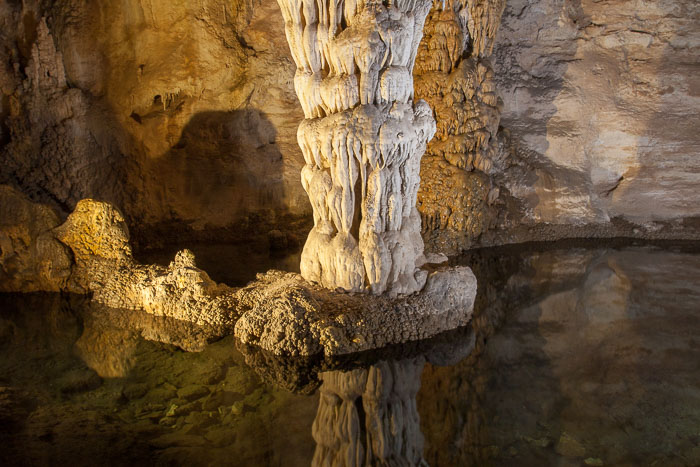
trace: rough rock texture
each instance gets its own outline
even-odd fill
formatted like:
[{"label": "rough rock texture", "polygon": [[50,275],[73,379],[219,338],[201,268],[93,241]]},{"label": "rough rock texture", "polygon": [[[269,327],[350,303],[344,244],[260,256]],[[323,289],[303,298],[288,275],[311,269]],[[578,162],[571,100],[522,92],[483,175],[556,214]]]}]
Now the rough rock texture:
[{"label": "rough rock texture", "polygon": [[32,202],[21,193],[8,186],[0,185],[0,291],[4,292],[21,291],[25,292],[42,291],[59,291],[64,287],[71,272],[72,263],[69,251],[55,239],[51,230],[60,224],[58,216],[50,207]]},{"label": "rough rock texture", "polygon": [[165,316],[216,329],[219,336],[231,332],[235,320],[235,300],[232,295],[233,289],[212,281],[206,273],[196,267],[194,255],[187,250],[181,250],[167,268],[155,265],[140,265],[133,259],[128,241],[129,235],[122,214],[110,204],[88,199],[79,202],[75,210],[61,226],[55,229],[57,238],[74,252],[75,264],[69,285],[69,289],[80,292],[90,292],[95,302],[111,307],[145,311],[158,316]]},{"label": "rough rock texture", "polygon": [[258,275],[258,280],[238,292],[241,315],[235,326],[235,336],[246,344],[256,345],[275,354],[295,356],[309,356],[318,354],[335,355],[345,354],[383,347],[387,345],[429,338],[441,332],[466,325],[471,316],[477,286],[475,277],[468,267],[460,267],[436,271],[428,276],[425,287],[420,293],[393,299],[385,295],[368,298],[362,294],[342,294],[309,284],[300,275],[275,271]]},{"label": "rough rock texture", "polygon": [[500,169],[495,159],[496,139],[502,104],[497,93],[490,57],[505,2],[501,0],[449,0],[445,2],[436,1],[427,20],[414,71],[416,97],[425,99],[435,111],[437,130],[435,138],[429,142],[421,167],[421,187],[418,197],[418,207],[421,213],[424,231],[448,230],[457,236],[476,237],[493,225],[497,211],[493,205],[500,193],[488,175]]},{"label": "rough rock texture", "polygon": [[549,0],[537,3],[515,0],[508,3],[494,51],[495,75],[504,103],[501,124],[504,128],[502,143],[511,165],[503,174],[503,185],[520,203],[523,217],[519,222],[529,225],[548,223],[554,225],[609,225],[610,221],[620,218],[640,226],[636,235],[651,235],[667,221],[682,226],[681,219],[700,216],[700,142],[698,109],[700,105],[700,59],[697,53],[700,37],[697,25],[700,18],[700,5],[694,0],[659,1],[571,1]]},{"label": "rough rock texture", "polygon": [[[692,0],[636,1],[550,0],[535,3],[523,0],[509,2],[498,29],[502,0],[436,0],[427,19],[414,70],[415,96],[428,100],[435,111],[438,132],[421,163],[422,188],[417,196],[426,242],[432,251],[454,251],[472,245],[578,236],[687,237],[697,231],[698,89],[698,4]],[[311,208],[298,177],[305,160],[297,144],[297,125],[303,114],[294,92],[295,63],[288,49],[278,3],[259,0],[180,2],[129,0],[121,3],[25,0],[0,3],[0,183],[12,184],[35,201],[49,203],[66,216],[83,197],[109,201],[122,210],[134,237],[143,245],[180,238],[184,227],[209,238],[234,237],[262,220],[275,228],[284,212],[311,214]],[[504,104],[499,129],[499,93]]]},{"label": "rough rock texture", "polygon": [[316,445],[312,466],[342,465],[350,466],[369,465],[420,465],[423,461],[423,436],[421,432],[416,402],[416,395],[420,388],[420,378],[425,362],[422,356],[414,359],[398,361],[383,361],[366,368],[349,371],[332,371],[321,373],[321,384],[318,412],[311,428]]},{"label": "rough rock texture", "polygon": [[[87,199],[79,202],[75,210],[62,225],[45,232],[47,242],[55,242],[67,261],[60,285],[49,283],[47,289],[90,294],[93,303],[116,309],[104,311],[119,318],[127,310],[143,311],[149,314],[166,318],[164,328],[170,327],[168,320],[183,321],[193,328],[193,336],[189,340],[179,336],[171,337],[192,348],[201,345],[201,340],[224,336],[235,332],[245,343],[257,345],[278,355],[338,355],[421,339],[464,325],[469,321],[476,292],[476,281],[470,269],[465,267],[431,272],[421,293],[394,299],[388,295],[368,297],[362,293],[349,295],[308,283],[298,274],[273,271],[258,275],[258,279],[244,288],[236,289],[215,282],[202,270],[196,267],[194,254],[187,250],[179,251],[168,267],[140,264],[133,258],[129,244],[129,234],[121,212],[108,203]],[[3,274],[10,274],[4,286],[7,291],[23,291],[25,270],[15,271],[7,266]],[[37,213],[45,214],[44,206],[25,203]],[[0,232],[4,236],[14,231],[8,227]],[[34,278],[36,287],[45,286]],[[65,247],[73,252],[71,261]],[[36,258],[25,255],[25,262]]]},{"label": "rough rock texture", "polygon": [[285,20],[287,38],[297,67],[295,86],[306,118],[299,127],[298,138],[306,163],[302,171],[302,183],[310,199],[314,214],[314,226],[302,252],[301,273],[305,279],[333,289],[337,287],[350,291],[411,293],[423,288],[426,274],[418,269],[424,262],[419,216],[415,207],[419,180],[420,159],[435,130],[432,113],[424,101],[413,102],[412,70],[426,15],[430,7],[430,0],[398,1],[387,3],[375,0],[343,2],[299,0],[278,0]]},{"label": "rough rock texture", "polygon": [[248,213],[262,212],[270,222],[272,213],[306,213],[311,211],[297,174],[304,161],[296,143],[296,128],[301,115],[293,90],[294,66],[285,44],[283,23],[275,2],[254,0],[183,2],[130,0],[118,3],[96,3],[85,0],[50,2],[3,2],[0,6],[0,152],[3,162],[0,183],[13,183],[37,201],[50,202],[67,214],[82,198],[93,198],[111,202],[122,209],[131,226],[137,233],[166,222],[196,230],[246,224]]}]

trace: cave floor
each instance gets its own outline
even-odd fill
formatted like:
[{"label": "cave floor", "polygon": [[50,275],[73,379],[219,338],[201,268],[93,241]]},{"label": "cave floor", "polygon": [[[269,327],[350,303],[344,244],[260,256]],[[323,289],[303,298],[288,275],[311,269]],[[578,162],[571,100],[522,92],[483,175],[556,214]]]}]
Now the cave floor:
[{"label": "cave floor", "polygon": [[[310,465],[321,439],[338,438],[343,430],[326,418],[315,419],[328,373],[341,378],[359,368],[418,365],[419,372],[398,371],[378,396],[416,410],[420,421],[381,419],[390,412],[366,413],[367,420],[382,420],[397,429],[377,434],[369,423],[354,442],[367,452],[370,437],[394,448],[401,444],[391,437],[415,434],[401,442],[420,450],[429,465],[700,465],[700,248],[696,245],[632,245],[620,240],[606,245],[553,244],[476,250],[450,261],[471,266],[480,284],[471,326],[447,333],[426,343],[332,361],[280,360],[236,343],[232,336],[203,346],[202,352],[181,351],[182,334],[192,334],[192,328],[141,316],[139,312],[106,313],[81,297],[52,294],[0,295],[0,465]],[[292,270],[299,257],[258,258],[246,250],[223,253],[212,246],[209,252],[195,252],[214,279],[238,286],[270,266]],[[389,453],[396,464],[402,465],[400,448]],[[414,401],[412,395],[401,388],[420,386]]]}]

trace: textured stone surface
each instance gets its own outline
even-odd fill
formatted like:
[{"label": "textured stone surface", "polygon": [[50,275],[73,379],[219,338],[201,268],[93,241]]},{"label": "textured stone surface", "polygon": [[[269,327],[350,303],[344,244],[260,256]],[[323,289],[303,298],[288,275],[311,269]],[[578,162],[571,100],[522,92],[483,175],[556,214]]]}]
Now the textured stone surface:
[{"label": "textured stone surface", "polygon": [[447,230],[474,238],[493,225],[496,210],[492,206],[499,193],[488,174],[501,168],[494,166],[496,133],[499,126],[501,103],[496,89],[493,68],[489,60],[505,2],[498,0],[485,1],[450,0],[446,2],[436,2],[427,20],[414,71],[416,97],[425,99],[435,111],[437,130],[435,138],[429,143],[422,163],[421,174],[422,182],[418,197],[418,204],[425,231]]},{"label": "textured stone surface", "polygon": [[697,24],[700,19],[700,6],[693,0],[659,1],[546,1],[536,3],[509,0],[495,48],[496,78],[504,103],[501,125],[508,130],[504,141],[530,173],[530,177],[517,177],[519,170],[505,173],[507,189],[523,203],[524,222],[562,224],[606,223],[617,216],[654,229],[653,222],[700,215],[700,145],[698,109],[700,105],[700,59],[696,51],[700,41]]},{"label": "textured stone surface", "polygon": [[431,110],[424,101],[413,102],[412,70],[430,0],[398,1],[387,4],[374,0],[347,3],[280,0],[289,45],[296,63],[295,87],[306,118],[299,127],[298,138],[306,163],[302,171],[302,183],[311,201],[315,223],[302,252],[301,273],[305,279],[333,289],[340,288],[347,291],[398,294],[415,292],[423,287],[426,275],[418,269],[425,261],[418,213],[415,207],[419,180],[420,159],[435,131]]},{"label": "textured stone surface", "polygon": [[435,271],[427,279],[425,287],[420,293],[396,298],[385,296],[368,297],[361,294],[342,294],[308,284],[297,274],[272,271],[258,276],[258,280],[238,292],[241,315],[235,326],[235,336],[245,343],[255,345],[276,354],[295,356],[309,356],[318,354],[333,355],[347,354],[431,337],[441,332],[466,325],[471,316],[477,286],[475,277],[468,267],[460,267]]},{"label": "textured stone surface", "polygon": [[168,267],[138,264],[133,258],[129,244],[129,235],[121,213],[108,203],[91,200],[81,200],[75,210],[60,227],[55,229],[58,239],[73,250],[75,263],[68,287],[75,292],[92,293],[92,299],[97,303],[114,308],[142,310],[157,316],[164,316],[215,329],[214,334],[221,336],[231,332],[235,321],[235,300],[232,296],[233,289],[212,281],[206,273],[196,267],[194,256],[189,250],[180,250]]},{"label": "textured stone surface", "polygon": [[0,291],[6,292],[19,291],[27,292],[40,291],[59,291],[64,287],[71,272],[71,259],[68,250],[54,238],[52,231],[60,222],[59,218],[50,207],[32,202],[24,195],[8,186],[0,185]]},{"label": "textured stone surface", "polygon": [[[582,235],[656,237],[685,236],[699,228],[690,218],[698,216],[697,136],[698,6],[693,0],[636,1],[548,0],[536,3],[520,0],[509,2],[498,29],[502,0],[451,0],[432,4],[414,72],[416,96],[429,100],[435,111],[437,134],[421,164],[422,187],[418,197],[426,241],[432,250],[453,251],[466,246]],[[43,2],[30,0],[0,4],[0,154],[4,163],[0,183],[10,183],[35,201],[46,202],[67,215],[81,198],[93,198],[111,202],[122,210],[135,239],[152,243],[176,239],[180,230],[162,228],[146,237],[138,234],[166,223],[188,227],[200,235],[234,235],[262,219],[273,229],[282,211],[310,214],[311,208],[298,175],[305,162],[297,143],[297,126],[303,114],[294,92],[295,63],[286,44],[282,15],[277,2],[257,0],[209,0],[197,3],[131,0],[117,4],[79,1]],[[502,96],[503,114],[499,115],[498,95]]]},{"label": "textured stone surface", "polygon": [[0,151],[4,164],[0,182],[13,182],[38,201],[53,203],[67,214],[81,198],[106,200],[120,207],[137,232],[157,223],[172,222],[197,230],[243,223],[249,212],[310,212],[297,172],[304,161],[296,143],[296,127],[302,114],[293,92],[294,66],[285,44],[282,20],[275,2],[255,0],[184,2],[130,0],[119,4],[84,1],[32,2],[4,2],[0,7]]}]

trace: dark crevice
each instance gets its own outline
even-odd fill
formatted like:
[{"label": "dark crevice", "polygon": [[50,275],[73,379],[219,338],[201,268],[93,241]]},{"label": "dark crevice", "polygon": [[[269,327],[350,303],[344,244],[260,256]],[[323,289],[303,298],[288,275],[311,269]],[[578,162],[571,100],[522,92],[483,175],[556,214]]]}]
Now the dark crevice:
[{"label": "dark crevice", "polygon": [[366,415],[363,404],[363,397],[359,396],[354,402],[355,407],[357,411],[358,417],[359,438],[360,442],[364,449],[366,454],[368,448],[367,444],[366,427]]}]

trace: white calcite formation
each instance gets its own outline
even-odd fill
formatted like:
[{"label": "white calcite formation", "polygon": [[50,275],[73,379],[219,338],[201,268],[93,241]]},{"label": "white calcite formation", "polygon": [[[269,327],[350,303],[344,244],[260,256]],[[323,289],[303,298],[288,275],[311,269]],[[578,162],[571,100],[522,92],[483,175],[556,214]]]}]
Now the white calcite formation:
[{"label": "white calcite formation", "polygon": [[419,181],[420,160],[427,143],[436,131],[431,108],[423,101],[414,102],[412,71],[426,16],[432,5],[431,0],[397,0],[386,2],[375,0],[278,0],[285,20],[287,39],[297,67],[294,84],[306,118],[298,128],[298,138],[306,163],[302,171],[302,184],[310,199],[314,215],[314,225],[302,253],[301,270],[304,279],[332,289],[339,288],[349,291],[398,294],[415,292],[423,287],[427,274],[418,269],[424,262],[419,213],[415,207]]}]

